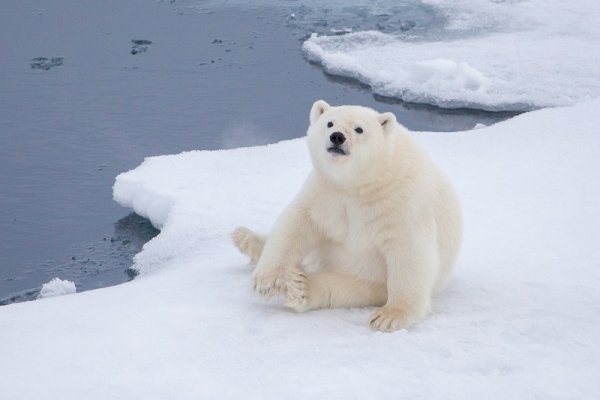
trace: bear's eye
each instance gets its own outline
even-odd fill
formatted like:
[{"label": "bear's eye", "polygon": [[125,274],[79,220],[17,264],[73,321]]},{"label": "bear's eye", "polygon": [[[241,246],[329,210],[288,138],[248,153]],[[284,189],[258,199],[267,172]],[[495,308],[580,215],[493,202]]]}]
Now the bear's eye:
[{"label": "bear's eye", "polygon": [[331,122],[328,122],[327,127],[329,128],[333,127],[333,122],[329,121]]},{"label": "bear's eye", "polygon": [[357,127],[356,129],[355,127],[355,132],[361,134],[363,133],[363,129],[359,127]]}]

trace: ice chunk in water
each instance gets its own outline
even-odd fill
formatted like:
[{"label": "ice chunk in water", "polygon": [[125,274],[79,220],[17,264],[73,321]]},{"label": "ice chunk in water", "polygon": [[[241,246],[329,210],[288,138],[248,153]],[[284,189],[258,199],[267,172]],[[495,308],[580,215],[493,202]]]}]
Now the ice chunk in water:
[{"label": "ice chunk in water", "polygon": [[152,41],[143,39],[135,39],[131,40],[131,44],[132,42],[131,54],[134,55],[140,53],[146,52],[151,44],[152,44]]},{"label": "ice chunk in water", "polygon": [[53,57],[49,58],[45,57],[36,57],[31,60],[30,65],[32,69],[39,69],[48,70],[54,67],[63,65],[64,61],[64,57]]},{"label": "ice chunk in water", "polygon": [[72,294],[76,292],[76,287],[74,282],[67,280],[62,280],[59,278],[55,278],[50,281],[43,284],[40,292],[38,298],[45,298],[59,296],[68,294]]}]

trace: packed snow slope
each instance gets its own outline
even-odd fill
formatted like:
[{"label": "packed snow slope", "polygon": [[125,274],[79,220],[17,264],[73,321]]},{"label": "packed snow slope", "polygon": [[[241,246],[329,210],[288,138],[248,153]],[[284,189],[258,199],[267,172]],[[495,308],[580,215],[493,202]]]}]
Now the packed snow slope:
[{"label": "packed snow slope", "polygon": [[250,268],[229,242],[229,232],[240,223],[267,232],[279,212],[299,188],[311,165],[302,139],[261,147],[211,152],[199,151],[149,158],[138,168],[117,176],[113,195],[118,202],[150,218],[161,231],[134,260],[142,275],[130,283],[104,289],[8,306],[0,308],[0,398],[13,400],[39,398],[84,399],[240,399],[322,398],[391,399],[594,399],[599,392],[600,338],[600,255],[597,250],[600,225],[600,164],[599,151],[600,100],[569,107],[536,111],[487,128],[454,134],[414,133],[417,138],[455,184],[463,204],[466,223],[464,249],[448,289],[434,301],[434,314],[410,330],[387,334],[372,332],[366,324],[372,309],[328,310],[297,314],[283,309],[276,300],[266,304],[250,292]]},{"label": "packed snow slope", "polygon": [[[474,0],[424,0],[423,4],[445,21],[437,26],[405,30],[401,24],[396,32],[361,31],[345,34],[313,35],[302,45],[307,58],[322,65],[328,73],[353,78],[369,85],[377,93],[411,102],[426,103],[448,108],[467,107],[491,110],[529,110],[540,107],[568,105],[600,96],[600,5],[597,0],[534,0],[512,1]],[[404,15],[396,15],[387,10],[393,19]]]}]

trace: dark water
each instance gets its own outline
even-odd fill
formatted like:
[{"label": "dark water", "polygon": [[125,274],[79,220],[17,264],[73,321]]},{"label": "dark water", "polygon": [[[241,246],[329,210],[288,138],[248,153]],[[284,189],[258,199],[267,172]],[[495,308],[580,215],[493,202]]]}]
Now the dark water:
[{"label": "dark water", "polygon": [[312,28],[293,20],[287,10],[262,8],[193,10],[148,0],[82,2],[73,0],[39,1],[3,0],[0,6],[0,216],[0,304],[35,298],[40,285],[54,277],[73,280],[80,291],[121,283],[131,278],[127,271],[134,254],[157,233],[147,222],[112,202],[112,185],[116,174],[138,166],[144,157],[196,149],[216,149],[265,144],[305,135],[310,105],[320,97],[333,104],[360,104],[395,113],[400,121],[411,129],[447,131],[469,129],[477,123],[489,124],[511,116],[470,110],[443,110],[432,107],[406,104],[374,97],[366,87],[352,81],[327,76],[319,69],[303,60],[300,50],[301,40]]}]

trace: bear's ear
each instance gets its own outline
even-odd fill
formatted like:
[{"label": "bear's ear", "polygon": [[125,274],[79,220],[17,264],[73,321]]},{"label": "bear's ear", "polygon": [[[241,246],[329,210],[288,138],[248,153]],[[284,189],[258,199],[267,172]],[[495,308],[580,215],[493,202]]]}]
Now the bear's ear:
[{"label": "bear's ear", "polygon": [[323,100],[317,100],[313,105],[310,112],[310,122],[311,124],[315,123],[318,119],[326,110],[330,108],[329,104]]},{"label": "bear's ear", "polygon": [[379,114],[378,119],[385,133],[386,132],[391,132],[393,128],[396,124],[396,118],[394,114],[390,112],[386,112],[386,113]]}]

